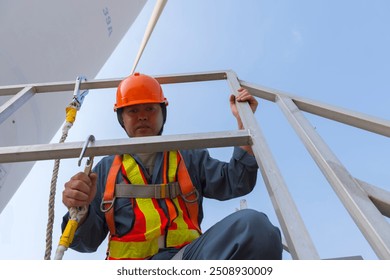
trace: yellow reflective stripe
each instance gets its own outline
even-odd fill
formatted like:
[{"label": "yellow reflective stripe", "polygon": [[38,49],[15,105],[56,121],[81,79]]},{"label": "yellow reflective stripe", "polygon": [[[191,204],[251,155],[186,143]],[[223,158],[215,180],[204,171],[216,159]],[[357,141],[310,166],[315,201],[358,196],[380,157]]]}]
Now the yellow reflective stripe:
[{"label": "yellow reflective stripe", "polygon": [[[148,198],[136,198],[137,205],[145,217],[146,223],[146,227],[145,238],[148,240],[158,237],[160,235],[160,231],[161,223],[160,216],[158,212],[154,206],[152,199]],[[132,184],[145,184],[141,173],[138,165],[134,158],[125,153],[123,162],[125,169],[129,179]]]},{"label": "yellow reflective stripe", "polygon": [[168,182],[172,182],[176,181],[176,177],[178,164],[177,159],[177,153],[176,151],[173,151],[169,152],[169,158],[168,175]]},{"label": "yellow reflective stripe", "polygon": [[139,208],[144,215],[145,216],[146,228],[145,236],[146,240],[150,240],[156,238],[161,235],[161,223],[160,216],[154,205],[152,201],[152,199],[146,198],[136,198],[137,204]]},{"label": "yellow reflective stripe", "polygon": [[140,185],[145,184],[145,183],[142,176],[137,163],[133,157],[127,154],[126,153],[123,157],[123,164],[125,168],[128,178],[132,184],[138,184]]},{"label": "yellow reflective stripe", "polygon": [[[174,247],[181,246],[185,244],[189,243],[195,239],[200,235],[198,231],[190,229],[186,221],[185,223],[183,210],[179,204],[178,197],[171,200],[175,205],[177,213],[177,217],[173,221],[176,225],[175,229],[168,230],[167,234],[166,243],[167,241],[166,247]],[[177,151],[170,151],[169,154],[169,167],[168,174],[169,182],[176,181],[176,177],[178,165]]]},{"label": "yellow reflective stripe", "polygon": [[109,254],[111,258],[121,259],[125,258],[130,259],[143,259],[153,255],[157,253],[159,249],[158,245],[158,241],[157,239],[151,240],[140,242],[124,242],[122,241],[110,240],[109,245],[110,251],[109,249]]},{"label": "yellow reflective stripe", "polygon": [[181,230],[177,229],[178,230],[173,230],[168,232],[167,239],[167,247],[176,247],[180,246],[181,247],[192,242],[194,240],[200,236],[199,232],[197,230],[193,229],[185,229]]},{"label": "yellow reflective stripe", "polygon": [[169,230],[167,234],[167,247],[173,247],[180,246],[184,244],[188,243],[199,237],[199,232],[196,230],[189,229],[188,225],[185,221],[183,215],[183,211],[179,203],[178,198],[176,198],[172,200],[177,210],[177,217],[173,222],[176,224],[177,228],[173,230]]}]

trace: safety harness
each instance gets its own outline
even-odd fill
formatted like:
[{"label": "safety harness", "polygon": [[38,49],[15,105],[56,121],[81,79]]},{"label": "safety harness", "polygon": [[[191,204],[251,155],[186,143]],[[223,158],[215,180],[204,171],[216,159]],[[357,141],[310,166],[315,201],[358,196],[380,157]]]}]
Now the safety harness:
[{"label": "safety harness", "polygon": [[[110,232],[110,238],[108,252],[108,259],[142,259],[147,258],[157,253],[163,240],[164,247],[171,247],[180,248],[196,239],[201,233],[198,221],[198,201],[199,195],[197,190],[193,185],[184,162],[180,153],[175,151],[164,153],[162,180],[162,184],[148,184],[140,167],[132,156],[126,154],[122,156],[115,156],[107,177],[105,192],[101,204],[101,209],[105,214],[106,221]],[[119,237],[116,232],[114,217],[114,203],[117,198],[130,198],[132,203],[135,221],[131,230],[123,236]],[[118,172],[125,174],[130,184],[116,184]],[[165,200],[168,212],[168,218],[164,213],[159,205],[158,200]]]}]

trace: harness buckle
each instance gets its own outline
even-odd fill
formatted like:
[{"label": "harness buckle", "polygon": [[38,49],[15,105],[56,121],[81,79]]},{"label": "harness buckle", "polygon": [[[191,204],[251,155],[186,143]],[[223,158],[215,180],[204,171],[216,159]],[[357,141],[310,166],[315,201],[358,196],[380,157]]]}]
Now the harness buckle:
[{"label": "harness buckle", "polygon": [[[100,205],[100,210],[104,213],[108,212],[109,211],[110,211],[113,206],[116,199],[116,197],[115,197],[111,200],[104,201],[103,198]],[[106,210],[105,207],[106,204],[110,204],[108,208]]]},{"label": "harness buckle", "polygon": [[181,195],[180,187],[178,183],[179,182],[172,182],[167,184],[167,193],[168,193],[167,197],[171,199],[173,199],[177,197],[179,195]]},{"label": "harness buckle", "polygon": [[[197,201],[199,198],[199,194],[198,190],[194,187],[192,191],[186,194],[181,193],[181,196],[184,201],[188,203],[193,203],[197,202]],[[188,199],[189,196],[193,195],[194,193],[195,195],[195,199]]]}]

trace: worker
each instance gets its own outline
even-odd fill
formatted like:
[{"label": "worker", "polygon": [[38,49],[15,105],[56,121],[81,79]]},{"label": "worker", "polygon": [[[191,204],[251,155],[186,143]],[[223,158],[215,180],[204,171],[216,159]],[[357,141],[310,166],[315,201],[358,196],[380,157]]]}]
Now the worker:
[{"label": "worker", "polygon": [[[127,154],[104,157],[94,168],[89,175],[80,172],[71,178],[65,185],[62,197],[64,205],[69,208],[88,206],[88,213],[80,223],[70,247],[81,252],[94,252],[108,235],[107,259],[192,259],[196,260],[241,259],[281,259],[282,254],[281,235],[279,229],[272,224],[265,214],[251,209],[236,211],[203,232],[201,226],[203,215],[202,202],[204,198],[227,200],[245,195],[252,191],[256,183],[258,167],[250,146],[235,147],[230,162],[224,162],[210,157],[209,152],[205,149]],[[117,89],[115,109],[119,123],[130,137],[158,136],[162,134],[167,115],[168,102],[158,81],[151,76],[136,73],[122,80]],[[248,102],[254,113],[258,105],[257,100],[245,89],[241,88],[236,95],[230,95],[231,111],[237,120],[239,129],[244,129],[236,107],[236,102]],[[64,228],[69,218],[69,213],[64,216],[62,227]]]}]

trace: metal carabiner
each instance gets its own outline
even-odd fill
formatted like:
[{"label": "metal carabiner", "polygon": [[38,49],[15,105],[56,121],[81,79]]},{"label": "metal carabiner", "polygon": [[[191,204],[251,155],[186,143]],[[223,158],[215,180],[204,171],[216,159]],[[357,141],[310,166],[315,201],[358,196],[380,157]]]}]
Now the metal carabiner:
[{"label": "metal carabiner", "polygon": [[[80,154],[78,162],[78,166],[81,166],[81,162],[89,143],[93,143],[95,141],[95,137],[93,135],[89,135],[84,145]],[[90,156],[87,160],[84,172],[85,173],[89,175],[92,169],[94,156]]]},{"label": "metal carabiner", "polygon": [[80,92],[80,87],[81,81],[86,81],[87,79],[83,76],[78,76],[76,79],[76,80],[73,97],[73,101],[75,106],[77,110],[79,110],[85,98],[89,91],[90,90],[84,90]]}]

